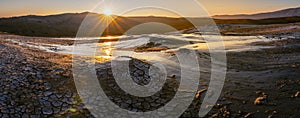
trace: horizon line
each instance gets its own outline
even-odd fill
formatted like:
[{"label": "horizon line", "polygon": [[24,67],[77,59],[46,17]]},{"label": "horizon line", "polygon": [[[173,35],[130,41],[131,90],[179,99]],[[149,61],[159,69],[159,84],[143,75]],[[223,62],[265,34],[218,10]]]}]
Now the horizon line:
[{"label": "horizon line", "polygon": [[[34,16],[41,16],[39,17],[51,16],[67,14],[85,14],[83,13],[96,14],[102,15],[105,13],[100,13],[88,11],[85,11],[81,12],[61,12],[49,14],[30,14],[20,15],[6,16],[0,17],[1,18],[15,18],[19,17]],[[296,7],[291,7],[279,9],[271,11],[264,11],[253,13],[248,13],[250,14],[245,13],[229,14],[210,15],[210,18],[212,18],[216,16],[226,16],[243,15],[252,15],[264,13],[270,13],[278,11],[286,10],[291,9],[295,9],[300,8],[300,6]],[[187,16],[171,16],[155,15],[118,15],[112,14],[112,16],[125,17],[160,17],[177,18],[209,18],[207,17],[203,17]]]}]

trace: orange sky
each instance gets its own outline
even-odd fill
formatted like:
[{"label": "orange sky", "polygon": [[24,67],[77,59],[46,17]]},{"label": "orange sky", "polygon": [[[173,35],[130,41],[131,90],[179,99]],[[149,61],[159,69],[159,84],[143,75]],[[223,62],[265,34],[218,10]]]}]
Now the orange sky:
[{"label": "orange sky", "polygon": [[[0,0],[0,17],[5,17],[27,15],[43,15],[63,13],[70,13],[90,11],[98,5],[102,0],[17,0],[19,1],[13,0]],[[299,7],[300,5],[299,0],[197,0],[206,8],[210,15],[231,14],[245,14],[263,12],[267,11],[271,11],[288,8],[295,7]],[[189,6],[184,5],[190,0],[174,0],[173,4],[172,2],[167,3],[171,6],[174,6],[174,8],[179,9],[183,9],[191,16],[197,16],[195,9],[189,9]],[[141,12],[134,14],[130,15],[139,15],[137,16],[146,15],[167,15],[160,12],[151,11],[150,13]],[[119,4],[121,4],[125,7],[135,3],[131,3],[126,0],[109,0],[112,1],[123,2]],[[175,6],[174,2],[179,2],[183,6]],[[121,11],[113,11],[114,14],[120,15]],[[135,0],[139,2],[135,4],[139,4],[140,0]],[[156,1],[154,0],[147,0],[150,1]],[[160,2],[157,0],[158,4]],[[98,12],[101,13],[101,11]]]}]

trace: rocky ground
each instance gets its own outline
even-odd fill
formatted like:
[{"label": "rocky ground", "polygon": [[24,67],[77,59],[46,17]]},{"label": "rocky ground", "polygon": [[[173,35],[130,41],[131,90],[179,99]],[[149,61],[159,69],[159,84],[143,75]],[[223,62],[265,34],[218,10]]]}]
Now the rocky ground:
[{"label": "rocky ground", "polygon": [[[300,54],[299,39],[290,39],[275,42],[254,44],[252,45],[272,45],[277,46],[276,48],[260,50],[261,51],[233,52],[227,54],[228,62],[228,71],[224,88],[221,96],[211,112],[206,117],[300,117],[300,99],[299,95],[300,87]],[[73,80],[71,65],[72,61],[71,56],[45,52],[35,49],[19,46],[0,38],[0,50],[1,54],[0,59],[0,117],[89,117],[93,117],[86,108],[77,94]],[[111,75],[110,62],[98,64],[106,68],[97,68],[98,78],[102,86],[111,100],[122,108],[135,112],[147,111],[155,109],[160,107],[167,103],[174,95],[178,86],[177,82],[173,80],[177,76],[169,75],[167,82],[163,89],[156,94],[148,98],[139,98],[126,94],[118,88]],[[131,65],[131,75],[134,81],[140,85],[146,85],[150,81],[149,76],[146,71],[152,64],[134,59]],[[201,74],[201,86],[203,86],[195,97],[193,103],[181,117],[197,117],[202,98],[206,90],[209,73]],[[209,54],[198,53],[203,57]],[[209,65],[209,62],[202,62],[203,65]]]}]

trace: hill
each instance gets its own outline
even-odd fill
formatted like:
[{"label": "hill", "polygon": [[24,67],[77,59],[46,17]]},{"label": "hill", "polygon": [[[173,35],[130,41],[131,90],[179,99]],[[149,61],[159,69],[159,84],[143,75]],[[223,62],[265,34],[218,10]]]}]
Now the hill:
[{"label": "hill", "polygon": [[[6,32],[12,34],[27,36],[53,37],[75,37],[80,26],[83,20],[87,17],[87,22],[93,25],[98,23],[100,18],[107,17],[101,14],[83,12],[85,13],[71,13],[54,15],[44,16],[34,16],[34,15],[18,17],[6,18],[0,18],[0,32]],[[143,23],[152,22],[156,22],[166,24],[171,26],[178,30],[181,30],[193,28],[193,26],[187,19],[183,18],[158,17],[150,16],[152,17],[130,17],[112,16],[116,18],[114,23],[110,24],[106,31],[105,31],[104,35],[122,35],[126,31],[135,26]],[[257,25],[272,24],[282,24],[300,22],[300,17],[284,17],[282,18],[275,18],[255,20],[251,19],[215,19],[216,24],[253,24]],[[207,24],[209,20],[206,18],[187,18],[194,21],[199,25]]]},{"label": "hill", "polygon": [[300,16],[300,7],[296,8],[291,8],[277,11],[271,12],[262,13],[254,14],[249,14],[251,15],[246,14],[230,15],[219,15],[213,16],[213,18],[218,19],[265,19],[270,18],[287,17],[291,17]]}]

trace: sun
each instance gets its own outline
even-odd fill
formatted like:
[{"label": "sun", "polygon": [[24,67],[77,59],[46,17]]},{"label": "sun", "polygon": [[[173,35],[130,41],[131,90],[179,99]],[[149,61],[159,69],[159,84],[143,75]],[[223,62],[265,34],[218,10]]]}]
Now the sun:
[{"label": "sun", "polygon": [[107,16],[113,15],[112,14],[112,10],[110,9],[106,9],[102,12]]}]

